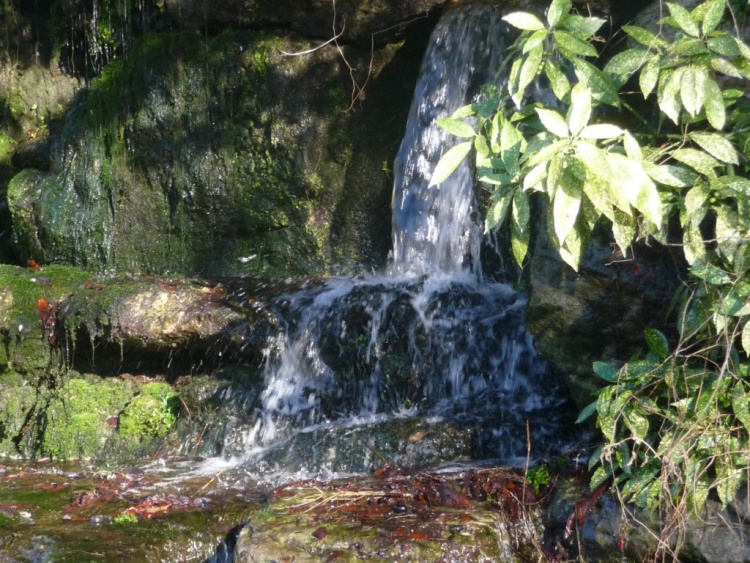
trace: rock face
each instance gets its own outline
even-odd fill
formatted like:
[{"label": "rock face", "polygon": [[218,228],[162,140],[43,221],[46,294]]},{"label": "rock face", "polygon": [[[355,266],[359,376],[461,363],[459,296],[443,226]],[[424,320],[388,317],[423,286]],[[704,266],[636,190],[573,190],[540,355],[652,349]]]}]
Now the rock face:
[{"label": "rock face", "polygon": [[[129,38],[126,56],[99,57],[100,75],[76,96],[57,87],[50,103],[26,100],[18,115],[60,107],[65,117],[31,138],[20,131],[12,167],[7,159],[6,174],[17,172],[7,191],[0,187],[0,213],[12,216],[13,240],[8,241],[9,229],[0,234],[3,251],[17,260],[73,264],[95,272],[111,271],[227,275],[258,273],[268,276],[292,276],[383,266],[389,248],[391,176],[390,166],[400,141],[431,19],[421,19],[411,26],[407,42],[380,44],[379,48],[326,45],[320,48],[315,20],[328,20],[327,3],[300,3],[288,12],[280,5],[221,2],[211,3],[210,28],[147,33]],[[360,2],[340,6],[342,14],[359,13],[355,21],[377,21],[389,25],[426,12],[430,5],[362,6]],[[170,14],[190,22],[191,2],[165,4],[161,27],[169,29]],[[58,63],[26,60],[25,75],[34,75]],[[297,29],[317,38],[307,40],[287,30]],[[258,31],[271,25],[284,31]],[[360,32],[378,25],[361,23]]]}]

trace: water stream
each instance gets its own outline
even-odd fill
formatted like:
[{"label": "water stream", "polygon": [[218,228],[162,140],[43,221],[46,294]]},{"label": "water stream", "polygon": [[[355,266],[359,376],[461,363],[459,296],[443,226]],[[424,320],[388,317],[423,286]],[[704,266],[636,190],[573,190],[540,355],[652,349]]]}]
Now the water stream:
[{"label": "water stream", "polygon": [[384,464],[426,464],[489,459],[509,464],[523,464],[530,435],[535,458],[560,449],[565,396],[536,352],[523,322],[525,298],[507,285],[482,281],[479,251],[483,232],[471,166],[465,165],[440,187],[428,187],[434,164],[454,140],[435,125],[434,121],[481,97],[480,86],[493,81],[509,36],[498,8],[476,3],[447,12],[434,31],[422,65],[405,134],[394,168],[392,263],[385,274],[350,279],[334,278],[276,298],[272,306],[283,330],[269,340],[265,353],[263,384],[243,420],[232,426],[225,438],[224,459],[254,474],[285,480],[291,476],[366,472]]}]

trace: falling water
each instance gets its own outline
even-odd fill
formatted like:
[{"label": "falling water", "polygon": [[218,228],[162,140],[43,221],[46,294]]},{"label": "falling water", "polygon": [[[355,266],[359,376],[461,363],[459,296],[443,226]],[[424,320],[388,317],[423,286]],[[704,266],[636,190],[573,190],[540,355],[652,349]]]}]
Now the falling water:
[{"label": "falling water", "polygon": [[473,173],[470,165],[465,161],[448,180],[437,186],[429,187],[433,170],[440,157],[457,140],[435,124],[435,119],[448,117],[460,107],[478,100],[481,86],[498,81],[497,73],[507,44],[508,28],[501,19],[498,7],[478,4],[448,12],[437,25],[423,61],[403,140],[394,165],[393,228],[393,272],[431,273],[435,272],[456,273],[469,266],[476,273],[480,272],[479,251],[482,235],[482,226],[475,199]]},{"label": "falling water", "polygon": [[[348,279],[336,278],[279,297],[271,304],[282,330],[267,343],[264,379],[247,424],[238,424],[225,441],[225,453],[257,468],[325,470],[365,471],[383,463],[435,463],[457,457],[517,462],[527,455],[526,429],[533,425],[535,456],[560,445],[555,436],[562,423],[564,395],[549,379],[547,367],[534,350],[532,340],[523,323],[525,298],[505,285],[480,281],[479,250],[482,234],[470,165],[465,165],[441,187],[427,187],[437,159],[455,141],[436,127],[434,121],[479,97],[481,85],[492,81],[503,55],[507,31],[496,8],[476,3],[449,11],[436,27],[423,62],[404,139],[396,161],[393,212],[393,259],[387,275]],[[408,457],[412,436],[395,436],[415,420],[425,424],[436,434],[468,432],[464,446],[433,445],[434,453]],[[351,453],[359,442],[359,459]]]}]

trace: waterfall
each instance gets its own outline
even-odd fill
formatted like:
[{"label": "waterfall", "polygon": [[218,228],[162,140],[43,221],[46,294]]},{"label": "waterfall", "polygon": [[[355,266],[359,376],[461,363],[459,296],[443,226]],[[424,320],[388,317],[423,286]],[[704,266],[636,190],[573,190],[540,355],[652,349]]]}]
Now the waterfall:
[{"label": "waterfall", "polygon": [[497,6],[474,4],[448,11],[435,28],[422,64],[403,140],[394,164],[392,272],[430,273],[434,272],[455,273],[467,267],[479,275],[481,270],[479,253],[483,227],[475,196],[472,168],[468,162],[463,163],[453,175],[439,186],[429,187],[430,178],[440,156],[457,140],[434,124],[436,119],[450,116],[458,108],[478,100],[481,86],[498,81],[497,73],[507,44],[508,30]]},{"label": "waterfall", "polygon": [[[225,456],[235,456],[265,474],[274,469],[289,471],[306,470],[367,471],[383,463],[435,463],[457,458],[494,459],[517,464],[527,456],[527,430],[532,427],[534,456],[559,447],[559,429],[569,423],[562,384],[551,379],[546,365],[537,355],[523,321],[526,299],[507,285],[482,282],[479,261],[482,228],[476,201],[472,168],[465,163],[451,179],[438,187],[427,187],[436,161],[456,140],[442,132],[433,121],[480,97],[480,86],[494,80],[506,43],[506,30],[495,7],[477,3],[448,11],[437,25],[424,58],[404,138],[396,161],[393,209],[393,261],[386,274],[355,278],[335,278],[315,283],[276,298],[271,305],[282,329],[266,347],[263,381],[246,424],[238,424],[225,441]],[[436,436],[425,446],[414,445],[424,435]],[[440,440],[454,435],[463,440],[447,444]],[[406,428],[421,428],[411,435]]]}]

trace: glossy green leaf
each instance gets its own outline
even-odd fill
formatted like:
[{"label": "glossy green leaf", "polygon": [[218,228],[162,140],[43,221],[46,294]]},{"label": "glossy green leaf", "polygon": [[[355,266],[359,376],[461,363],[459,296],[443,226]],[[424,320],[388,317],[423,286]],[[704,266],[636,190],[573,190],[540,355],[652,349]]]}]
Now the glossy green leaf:
[{"label": "glossy green leaf", "polygon": [[670,354],[670,347],[666,338],[662,332],[657,329],[650,328],[644,331],[644,336],[650,351],[654,354],[661,360],[666,359]]},{"label": "glossy green leaf", "polygon": [[692,222],[698,224],[702,221],[708,209],[706,203],[710,195],[709,191],[706,187],[704,183],[698,183],[688,190],[684,198],[685,215],[681,223],[684,226]]},{"label": "glossy green leaf", "polygon": [[706,86],[709,77],[706,68],[701,65],[690,65],[685,69],[680,82],[680,93],[682,104],[686,111],[692,116],[696,116],[703,107],[704,103]]},{"label": "glossy green leaf", "polygon": [[533,15],[525,12],[514,12],[501,18],[512,26],[522,30],[535,31],[540,30],[545,28],[543,22]]},{"label": "glossy green leaf", "polygon": [[723,457],[718,457],[715,464],[717,482],[716,489],[724,509],[731,503],[736,501],[738,492],[740,488],[745,481],[747,472],[744,468],[736,468],[725,462]]},{"label": "glossy green leaf", "polygon": [[557,48],[564,54],[570,58],[575,58],[576,55],[594,57],[598,55],[596,49],[589,43],[566,31],[558,29],[553,32]]},{"label": "glossy green leaf", "polygon": [[645,440],[648,434],[649,424],[647,417],[640,413],[635,409],[625,410],[623,417],[626,425],[631,432],[634,438],[641,441]]},{"label": "glossy green leaf", "polygon": [[587,125],[591,116],[592,106],[592,102],[591,91],[586,87],[579,83],[571,90],[571,104],[568,113],[568,127],[571,134],[576,135]]},{"label": "glossy green leaf", "polygon": [[531,35],[523,44],[522,54],[526,54],[535,48],[541,45],[548,36],[550,32],[546,29],[542,29],[534,32]]},{"label": "glossy green leaf", "polygon": [[636,41],[649,48],[666,48],[669,44],[661,38],[659,38],[649,31],[639,26],[626,26],[622,26],[622,30],[628,35]]},{"label": "glossy green leaf", "polygon": [[469,104],[461,107],[454,111],[450,118],[456,120],[466,117],[473,116],[475,113],[474,109],[473,104]]},{"label": "glossy green leaf", "polygon": [[737,66],[726,60],[722,58],[712,58],[709,63],[712,69],[725,75],[735,78],[743,79],[743,74]]},{"label": "glossy green leaf", "polygon": [[657,165],[644,161],[644,168],[651,178],[655,181],[666,186],[681,188],[693,185],[699,176],[693,171],[682,166],[666,165]]},{"label": "glossy green leaf", "polygon": [[698,226],[691,222],[685,226],[683,233],[683,252],[688,263],[692,265],[693,264],[700,261],[705,261],[706,255],[706,251],[701,232]]},{"label": "glossy green leaf", "polygon": [[467,138],[476,136],[476,133],[473,127],[460,119],[446,118],[440,118],[435,121],[443,130],[450,134],[458,137]]},{"label": "glossy green leaf", "polygon": [[618,137],[623,134],[623,130],[619,127],[611,124],[595,124],[584,127],[580,132],[580,137],[584,139],[612,139]]},{"label": "glossy green leaf", "polygon": [[531,50],[521,66],[519,76],[517,88],[513,98],[516,103],[519,104],[524,94],[526,88],[536,77],[540,69],[544,52],[542,44]]},{"label": "glossy green leaf", "polygon": [[552,0],[547,12],[547,20],[550,27],[556,26],[572,9],[572,4],[571,0]]},{"label": "glossy green leaf", "polygon": [[[702,16],[702,31],[703,35],[707,35],[716,29],[720,24],[724,14],[725,8],[725,0],[711,0],[702,4],[704,5]],[[693,11],[694,15],[698,8]]]},{"label": "glossy green leaf", "polygon": [[643,156],[641,148],[637,140],[627,131],[623,131],[623,143],[627,156],[632,160],[639,161],[643,161]]},{"label": "glossy green leaf", "polygon": [[642,48],[634,48],[622,52],[614,56],[607,64],[604,69],[605,74],[624,76],[627,77],[631,75],[649,60],[654,54]]},{"label": "glossy green leaf", "polygon": [[607,158],[615,178],[619,183],[629,202],[632,206],[643,214],[645,218],[655,225],[660,225],[662,218],[662,206],[658,191],[655,185],[643,168],[642,163],[635,161],[616,153],[608,153]]},{"label": "glossy green leaf", "polygon": [[575,59],[573,62],[575,68],[575,72],[580,82],[583,82],[592,92],[592,97],[594,101],[618,107],[620,106],[620,101],[615,87],[610,79],[600,70],[593,65],[581,59]]},{"label": "glossy green leaf", "polygon": [[548,59],[545,63],[544,69],[553,91],[558,100],[562,100],[571,89],[570,83],[565,75],[558,66],[552,59]]},{"label": "glossy green leaf", "polygon": [[582,186],[580,181],[572,177],[572,174],[563,171],[558,187],[554,194],[553,209],[555,235],[561,246],[574,227],[581,204]]},{"label": "glossy green leaf", "polygon": [[606,19],[594,17],[586,17],[575,14],[570,14],[560,23],[559,27],[567,30],[580,39],[586,40],[599,30],[606,21]]},{"label": "glossy green leaf", "polygon": [[707,39],[707,47],[712,51],[716,53],[730,58],[739,57],[741,54],[740,48],[735,40],[731,35],[726,34],[722,34],[718,36]]},{"label": "glossy green leaf", "polygon": [[505,190],[491,205],[489,211],[487,214],[485,226],[486,231],[493,230],[504,222],[512,201],[512,192],[509,190]]},{"label": "glossy green leaf", "polygon": [[[743,384],[738,383],[733,390],[732,401],[732,408],[736,417],[737,417],[744,426],[746,431],[750,433],[750,393],[748,393]],[[750,325],[749,323],[746,327]]]},{"label": "glossy green leaf", "polygon": [[658,81],[660,72],[660,67],[658,62],[658,58],[652,56],[641,70],[639,78],[639,85],[644,98],[647,98],[654,90]]},{"label": "glossy green leaf", "polygon": [[430,186],[435,186],[441,183],[454,173],[457,168],[466,158],[473,145],[473,142],[467,141],[456,145],[447,151],[439,160],[435,168],[430,181]]},{"label": "glossy green leaf", "polygon": [[533,189],[545,179],[547,175],[547,162],[542,162],[530,170],[525,176],[523,180],[523,186],[524,190],[529,190]]},{"label": "glossy green leaf", "polygon": [[612,223],[612,231],[617,245],[624,256],[626,256],[629,248],[637,232],[637,225],[634,217],[618,209],[614,209],[614,219]]},{"label": "glossy green leaf", "polygon": [[523,266],[524,261],[528,251],[530,235],[530,229],[527,228],[522,230],[515,224],[511,228],[511,247],[515,260],[519,266]]},{"label": "glossy green leaf", "polygon": [[682,106],[680,92],[681,80],[685,71],[685,67],[680,67],[676,69],[664,72],[661,75],[657,92],[659,106],[662,112],[671,120],[678,125]]},{"label": "glossy green leaf", "polygon": [[517,189],[513,197],[513,214],[514,224],[522,231],[527,231],[529,226],[530,214],[530,206],[527,193],[521,189]]},{"label": "glossy green leaf", "polygon": [[588,419],[591,415],[595,413],[597,409],[597,401],[593,401],[593,402],[586,406],[580,413],[578,417],[574,423],[578,424]]},{"label": "glossy green leaf", "polygon": [[568,126],[564,119],[560,114],[553,110],[542,108],[535,108],[536,113],[537,113],[542,124],[548,131],[559,137],[568,137],[569,135]]},{"label": "glossy green leaf", "polygon": [[696,132],[689,132],[690,138],[694,141],[710,155],[723,162],[734,164],[739,164],[736,150],[733,144],[722,135],[712,133]]},{"label": "glossy green leaf", "polygon": [[726,119],[726,113],[721,90],[715,80],[710,79],[706,82],[705,89],[705,97],[704,102],[706,115],[707,119],[711,126],[718,130],[723,129]]},{"label": "glossy green leaf", "polygon": [[705,281],[710,284],[715,285],[722,285],[731,283],[731,276],[725,271],[709,263],[703,262],[694,264],[690,269],[690,273],[694,276]]},{"label": "glossy green leaf", "polygon": [[715,168],[721,166],[721,163],[712,156],[705,152],[700,150],[688,148],[674,150],[672,156],[674,159],[687,165],[702,174],[710,177],[715,176]]},{"label": "glossy green leaf", "polygon": [[666,4],[670,12],[670,14],[681,30],[693,37],[700,37],[700,30],[698,24],[693,20],[689,11],[679,4],[667,2]]}]

